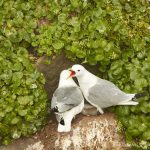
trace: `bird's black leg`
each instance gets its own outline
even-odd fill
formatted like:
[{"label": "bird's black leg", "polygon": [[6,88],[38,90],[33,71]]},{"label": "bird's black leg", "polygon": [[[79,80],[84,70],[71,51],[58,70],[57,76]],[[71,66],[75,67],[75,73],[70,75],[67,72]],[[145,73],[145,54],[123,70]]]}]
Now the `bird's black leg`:
[{"label": "bird's black leg", "polygon": [[64,119],[62,117],[60,120],[60,124],[63,125],[65,125]]}]

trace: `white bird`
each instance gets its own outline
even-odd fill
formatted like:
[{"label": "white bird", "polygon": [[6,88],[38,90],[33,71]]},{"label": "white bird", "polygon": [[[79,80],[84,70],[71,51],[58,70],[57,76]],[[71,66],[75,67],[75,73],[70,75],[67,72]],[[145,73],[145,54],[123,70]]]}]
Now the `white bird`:
[{"label": "white bird", "polygon": [[120,105],[136,105],[139,103],[132,100],[136,99],[135,98],[143,96],[139,94],[128,94],[122,91],[116,86],[111,82],[100,78],[96,76],[88,71],[82,66],[77,64],[78,65],[73,65],[70,71],[71,71],[71,74],[69,74],[73,77],[77,77],[80,87],[85,98],[89,103],[96,107],[98,111],[102,114],[104,113],[102,108],[106,108],[111,106]]},{"label": "white bird", "polygon": [[74,117],[81,112],[84,106],[84,98],[82,93],[80,89],[74,81],[69,75],[70,75],[70,71],[68,70],[63,70],[60,75],[60,78],[58,87],[55,91],[53,95],[51,105],[51,109],[55,112],[58,123],[58,132],[69,132],[71,129],[71,122]]}]

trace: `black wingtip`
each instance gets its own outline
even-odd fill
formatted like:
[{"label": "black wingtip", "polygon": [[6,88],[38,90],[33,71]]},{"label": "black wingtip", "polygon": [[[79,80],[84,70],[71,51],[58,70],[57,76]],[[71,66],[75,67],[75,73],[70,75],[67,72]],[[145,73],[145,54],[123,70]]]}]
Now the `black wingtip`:
[{"label": "black wingtip", "polygon": [[62,118],[61,117],[60,123],[61,125],[65,125],[64,119]]},{"label": "black wingtip", "polygon": [[137,99],[143,97],[147,95],[146,93],[138,93],[137,95],[136,93],[134,99]]},{"label": "black wingtip", "polygon": [[58,109],[57,105],[56,107],[52,108],[52,111],[55,112],[59,112]]}]

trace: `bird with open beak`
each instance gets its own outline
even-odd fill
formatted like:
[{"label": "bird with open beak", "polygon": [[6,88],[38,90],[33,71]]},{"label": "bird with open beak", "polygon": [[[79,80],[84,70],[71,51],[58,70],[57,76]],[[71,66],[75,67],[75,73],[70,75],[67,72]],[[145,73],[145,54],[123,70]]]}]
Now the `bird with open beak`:
[{"label": "bird with open beak", "polygon": [[80,89],[71,77],[73,75],[71,74],[70,74],[69,70],[63,70],[60,75],[60,78],[58,87],[55,91],[52,98],[51,105],[51,110],[55,113],[57,121],[58,121],[58,127],[57,131],[60,132],[69,132],[71,129],[71,124],[72,120],[75,116],[81,112],[84,106],[84,98],[82,93]]},{"label": "bird with open beak", "polygon": [[74,71],[70,69],[67,69],[71,72],[70,73],[68,77],[69,78],[71,78],[75,76],[75,71]]}]

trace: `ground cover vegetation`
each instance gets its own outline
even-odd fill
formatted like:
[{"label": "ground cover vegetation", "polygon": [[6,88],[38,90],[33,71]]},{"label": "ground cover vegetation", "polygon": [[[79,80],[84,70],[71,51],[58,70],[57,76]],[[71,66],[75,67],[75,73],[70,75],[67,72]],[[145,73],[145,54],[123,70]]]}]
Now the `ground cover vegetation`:
[{"label": "ground cover vegetation", "polygon": [[47,111],[47,98],[43,87],[44,83],[44,78],[42,74],[38,72],[32,64],[29,57],[28,51],[32,48],[39,56],[46,55],[50,56],[60,54],[63,50],[67,57],[75,62],[78,58],[83,62],[92,66],[97,64],[99,71],[99,76],[113,82],[123,90],[130,93],[144,92],[148,95],[143,98],[139,99],[140,104],[135,107],[121,106],[115,108],[115,112],[125,134],[126,140],[137,148],[147,148],[150,143],[150,99],[149,95],[150,89],[150,25],[150,6],[148,0],[129,1],[123,0],[103,0],[99,1],[95,0],[34,0],[1,0],[0,5],[0,61],[1,63],[0,70],[0,139],[3,144],[8,144],[12,138],[18,138],[21,136],[27,136],[37,131],[43,125]]}]

